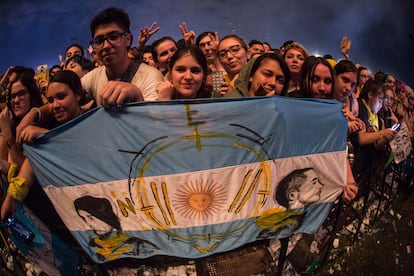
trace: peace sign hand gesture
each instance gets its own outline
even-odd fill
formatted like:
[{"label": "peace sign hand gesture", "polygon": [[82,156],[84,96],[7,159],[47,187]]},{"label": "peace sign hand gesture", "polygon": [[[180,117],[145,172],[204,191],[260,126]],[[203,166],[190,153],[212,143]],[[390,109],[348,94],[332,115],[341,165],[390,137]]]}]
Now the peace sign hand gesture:
[{"label": "peace sign hand gesture", "polygon": [[195,43],[195,39],[196,35],[194,31],[188,31],[187,25],[184,21],[183,23],[179,25],[180,30],[183,36],[185,42],[187,46],[194,45]]},{"label": "peace sign hand gesture", "polygon": [[218,47],[219,41],[220,41],[219,37],[218,32],[214,32],[214,34],[213,36],[210,32],[208,35],[211,40],[212,43],[212,47],[215,49],[219,48]]},{"label": "peace sign hand gesture", "polygon": [[151,36],[160,30],[160,28],[161,27],[157,26],[157,22],[154,21],[149,27],[145,27],[140,29],[140,33],[138,39],[138,43],[137,48],[141,49],[145,46],[146,42],[150,39]]}]

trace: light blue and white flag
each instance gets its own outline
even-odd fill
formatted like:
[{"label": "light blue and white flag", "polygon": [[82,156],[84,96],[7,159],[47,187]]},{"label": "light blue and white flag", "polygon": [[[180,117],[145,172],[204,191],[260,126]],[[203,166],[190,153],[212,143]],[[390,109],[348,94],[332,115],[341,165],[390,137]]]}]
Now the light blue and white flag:
[{"label": "light blue and white flag", "polygon": [[317,230],[328,214],[333,202],[340,194],[345,183],[347,125],[339,103],[332,101],[302,100],[276,97],[231,100],[183,101],[132,104],[118,110],[97,108],[64,125],[45,134],[33,145],[24,147],[39,180],[66,225],[88,254],[98,263],[125,257],[146,258],[155,255],[166,255],[189,258],[197,258],[230,250],[259,239],[280,238],[296,233],[311,233]]}]

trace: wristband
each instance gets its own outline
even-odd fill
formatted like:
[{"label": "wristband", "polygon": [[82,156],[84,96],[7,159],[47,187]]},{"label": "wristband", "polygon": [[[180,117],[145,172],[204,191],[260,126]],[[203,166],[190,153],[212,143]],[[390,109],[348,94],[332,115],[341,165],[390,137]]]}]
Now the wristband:
[{"label": "wristband", "polygon": [[26,197],[28,195],[29,189],[27,186],[28,185],[23,185],[25,181],[25,179],[20,177],[15,177],[14,179],[13,177],[13,182],[9,182],[9,186],[7,191],[7,195],[8,194],[15,199],[20,202],[22,202]]},{"label": "wristband", "polygon": [[8,173],[8,179],[9,185],[7,190],[7,194],[8,194],[15,199],[21,202],[25,199],[29,191],[29,187],[26,185],[24,185],[25,181],[25,179],[21,177],[14,177],[14,176],[17,166],[14,162],[10,166]]}]

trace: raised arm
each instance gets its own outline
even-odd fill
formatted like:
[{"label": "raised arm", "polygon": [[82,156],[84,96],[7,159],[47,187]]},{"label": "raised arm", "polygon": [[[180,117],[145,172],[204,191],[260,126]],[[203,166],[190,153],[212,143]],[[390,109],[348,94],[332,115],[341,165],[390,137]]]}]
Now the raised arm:
[{"label": "raised arm", "polygon": [[345,37],[342,38],[340,46],[341,52],[343,55],[345,59],[349,60],[349,53],[352,42],[349,38],[345,36]]},{"label": "raised arm", "polygon": [[187,46],[190,46],[195,44],[195,40],[196,36],[194,31],[189,31],[187,26],[185,22],[184,22],[178,26],[183,36],[183,38]]},{"label": "raised arm", "polygon": [[161,27],[157,26],[157,22],[154,21],[149,27],[145,27],[140,29],[140,32],[138,37],[138,41],[137,48],[139,49],[143,49],[150,37],[160,30],[160,28]]}]

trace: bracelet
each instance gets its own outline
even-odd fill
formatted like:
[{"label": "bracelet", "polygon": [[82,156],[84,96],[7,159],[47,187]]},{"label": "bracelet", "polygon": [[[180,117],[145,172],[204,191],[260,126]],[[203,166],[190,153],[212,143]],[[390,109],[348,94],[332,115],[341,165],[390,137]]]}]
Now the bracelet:
[{"label": "bracelet", "polygon": [[33,110],[37,112],[38,114],[38,121],[42,120],[41,119],[41,114],[42,116],[40,109],[38,107],[34,107],[30,110]]},{"label": "bracelet", "polygon": [[9,185],[7,190],[7,194],[8,194],[15,199],[21,202],[25,199],[28,194],[30,188],[26,185],[24,185],[25,181],[25,179],[21,177],[14,177],[14,176],[17,166],[14,162],[10,166],[8,173],[8,179]]},{"label": "bracelet", "polygon": [[382,139],[383,137],[383,135],[381,131],[379,131],[379,138],[376,140],[378,141]]}]

